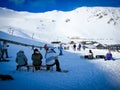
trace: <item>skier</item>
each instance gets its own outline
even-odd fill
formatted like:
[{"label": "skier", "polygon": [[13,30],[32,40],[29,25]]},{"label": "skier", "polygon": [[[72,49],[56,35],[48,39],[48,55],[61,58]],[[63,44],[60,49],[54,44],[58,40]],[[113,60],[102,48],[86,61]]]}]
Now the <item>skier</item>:
[{"label": "skier", "polygon": [[81,49],[81,44],[79,42],[78,47],[79,52]]},{"label": "skier", "polygon": [[86,48],[85,45],[82,46],[83,50],[87,49]]},{"label": "skier", "polygon": [[8,58],[8,48],[9,44],[8,46],[6,41],[3,41],[2,50],[2,54],[1,58],[3,58],[5,52],[6,55],[6,58]]},{"label": "skier", "polygon": [[59,49],[60,52],[59,55],[63,55],[62,49],[63,50],[62,44],[60,44]]},{"label": "skier", "polygon": [[49,49],[46,53],[45,57],[46,59],[46,64],[47,68],[45,69],[50,70],[50,67],[54,66],[55,64],[56,66],[56,71],[60,72],[61,71],[60,66],[59,59],[58,61],[58,56],[57,56],[55,51],[53,49]]},{"label": "skier", "polygon": [[1,61],[2,51],[2,45],[0,40],[0,59]]},{"label": "skier", "polygon": [[42,62],[43,57],[41,53],[40,53],[38,49],[34,49],[34,53],[32,55],[33,66],[35,66],[35,70],[40,70],[40,69]]},{"label": "skier", "polygon": [[16,57],[16,63],[18,64],[16,69],[17,71],[20,67],[25,66],[27,67],[27,70],[29,70],[29,67],[25,65],[29,64],[26,62],[28,61],[26,55],[25,57],[24,51],[20,50],[21,51],[17,52]]},{"label": "skier", "polygon": [[32,46],[32,50],[34,50],[35,46],[33,44]]}]

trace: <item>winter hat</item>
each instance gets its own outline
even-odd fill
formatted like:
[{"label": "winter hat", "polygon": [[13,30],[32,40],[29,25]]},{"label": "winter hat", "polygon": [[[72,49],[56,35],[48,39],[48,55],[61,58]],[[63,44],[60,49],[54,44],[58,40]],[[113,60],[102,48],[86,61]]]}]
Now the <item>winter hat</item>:
[{"label": "winter hat", "polygon": [[24,51],[22,50],[18,51],[21,53],[24,53]]},{"label": "winter hat", "polygon": [[36,51],[38,51],[38,49],[34,49],[34,53]]}]

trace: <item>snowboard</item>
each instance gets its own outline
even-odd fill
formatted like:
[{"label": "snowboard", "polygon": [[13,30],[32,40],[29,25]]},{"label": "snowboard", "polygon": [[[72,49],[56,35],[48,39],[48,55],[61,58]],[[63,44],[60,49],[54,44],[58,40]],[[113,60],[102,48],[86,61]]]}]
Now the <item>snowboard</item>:
[{"label": "snowboard", "polygon": [[47,70],[43,68],[41,68],[40,71],[46,71],[50,72],[48,71],[53,72],[57,72],[64,73],[68,73],[70,71],[68,70],[64,70],[64,69],[60,71],[53,70],[51,69],[52,70]]},{"label": "snowboard", "polygon": [[68,73],[70,71],[66,70],[61,70],[60,72],[64,73]]},{"label": "snowboard", "polygon": [[[53,72],[64,73],[68,73],[70,71],[67,70],[55,71],[50,70],[47,72],[51,71],[49,72]],[[46,69],[45,71],[47,71]],[[42,68],[42,70],[43,70],[43,69]]]}]

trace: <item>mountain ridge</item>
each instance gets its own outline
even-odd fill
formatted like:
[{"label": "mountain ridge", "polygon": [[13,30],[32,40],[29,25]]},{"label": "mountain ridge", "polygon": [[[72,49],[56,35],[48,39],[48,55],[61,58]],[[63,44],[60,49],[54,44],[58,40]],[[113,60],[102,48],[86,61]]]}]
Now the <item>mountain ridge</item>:
[{"label": "mountain ridge", "polygon": [[0,30],[7,32],[11,29],[12,31],[14,28],[14,33],[17,32],[18,32],[18,28],[19,28],[21,32],[26,34],[29,37],[34,38],[46,42],[55,41],[53,40],[67,41],[72,40],[69,38],[74,37],[84,38],[87,40],[97,40],[102,43],[106,43],[107,41],[107,44],[116,43],[120,43],[119,34],[120,36],[120,30],[119,32],[120,24],[120,8],[110,7],[82,7],[68,12],[58,11],[56,10],[43,13],[36,13],[22,12],[18,12],[13,10],[2,8],[0,8],[0,20],[2,21],[0,26]]}]

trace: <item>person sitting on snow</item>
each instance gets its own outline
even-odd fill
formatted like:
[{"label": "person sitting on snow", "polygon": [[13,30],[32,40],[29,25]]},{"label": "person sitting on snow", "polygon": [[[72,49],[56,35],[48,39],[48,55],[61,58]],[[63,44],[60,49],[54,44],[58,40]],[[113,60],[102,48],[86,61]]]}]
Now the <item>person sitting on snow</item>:
[{"label": "person sitting on snow", "polygon": [[109,51],[111,50],[109,50],[105,57],[105,60],[113,60],[112,53]]},{"label": "person sitting on snow", "polygon": [[88,60],[89,59],[93,59],[93,54],[92,50],[89,50]]},{"label": "person sitting on snow", "polygon": [[16,57],[16,63],[18,64],[16,69],[17,71],[20,67],[25,66],[27,67],[27,70],[29,70],[29,67],[25,65],[29,64],[26,62],[28,61],[26,55],[25,57],[24,51],[20,50],[21,51],[17,52]]},{"label": "person sitting on snow", "polygon": [[50,70],[50,66],[51,68],[52,66],[56,65],[56,71],[60,72],[61,71],[60,66],[59,59],[58,61],[58,56],[57,56],[55,51],[53,50],[55,49],[49,49],[46,53],[45,57],[46,59],[46,64],[47,68],[45,69]]}]

